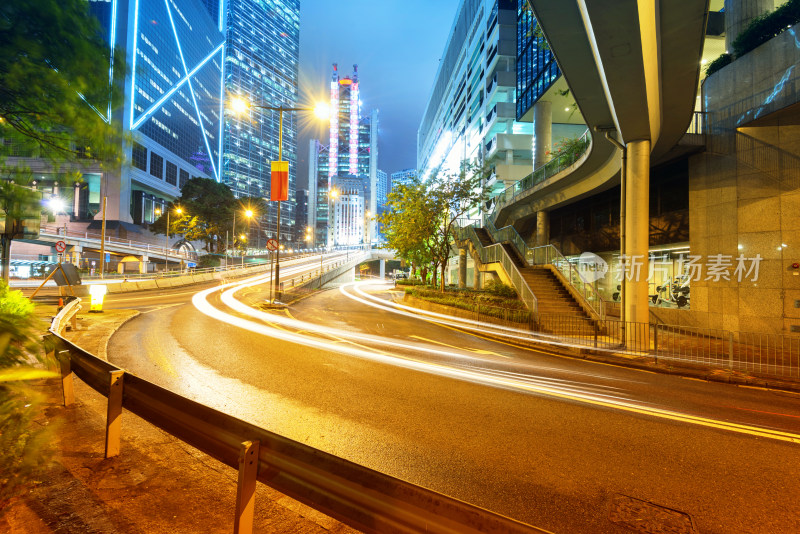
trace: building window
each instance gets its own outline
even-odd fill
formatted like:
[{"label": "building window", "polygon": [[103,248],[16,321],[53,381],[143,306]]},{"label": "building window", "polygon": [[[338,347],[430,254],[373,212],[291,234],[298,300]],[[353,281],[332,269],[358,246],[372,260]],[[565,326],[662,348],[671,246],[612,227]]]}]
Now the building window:
[{"label": "building window", "polygon": [[156,178],[163,179],[163,163],[164,161],[162,157],[151,151],[150,166],[150,174]]},{"label": "building window", "polygon": [[179,187],[183,188],[186,183],[189,179],[189,173],[181,168],[180,172],[180,176]]},{"label": "building window", "polygon": [[134,167],[146,172],[147,170],[147,149],[142,145],[138,143],[134,142],[132,150],[132,163]]},{"label": "building window", "polygon": [[167,161],[166,164],[166,182],[171,185],[177,185],[177,167],[174,163]]}]

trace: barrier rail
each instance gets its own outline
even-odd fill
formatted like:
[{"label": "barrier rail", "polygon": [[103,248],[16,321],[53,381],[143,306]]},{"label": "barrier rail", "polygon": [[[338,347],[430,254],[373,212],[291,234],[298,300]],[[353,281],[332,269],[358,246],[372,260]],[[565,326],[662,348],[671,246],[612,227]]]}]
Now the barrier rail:
[{"label": "barrier rail", "polygon": [[93,389],[108,398],[108,414],[106,426],[106,458],[120,453],[121,414],[123,408],[239,472],[234,532],[240,534],[252,532],[255,485],[258,481],[354,528],[369,533],[532,533],[544,531],[449,497],[381,473],[260,428],[155,385],[91,354],[63,338],[51,329],[50,344],[60,363],[65,406],[74,403],[72,375],[76,375]]}]

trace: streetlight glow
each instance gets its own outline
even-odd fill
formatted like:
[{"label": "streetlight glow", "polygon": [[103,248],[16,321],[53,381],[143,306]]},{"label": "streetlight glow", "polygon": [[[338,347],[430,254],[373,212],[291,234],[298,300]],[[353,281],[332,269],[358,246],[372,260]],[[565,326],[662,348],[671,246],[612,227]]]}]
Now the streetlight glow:
[{"label": "streetlight glow", "polygon": [[65,204],[64,200],[58,197],[51,197],[47,203],[50,210],[55,214],[65,211]]},{"label": "streetlight glow", "polygon": [[251,218],[253,215],[253,211],[250,209],[249,209],[245,211],[245,216],[249,218]]},{"label": "streetlight glow", "polygon": [[250,109],[249,101],[237,96],[230,99],[230,106],[233,111],[237,114],[243,114]]},{"label": "streetlight glow", "polygon": [[330,115],[330,107],[328,103],[324,102],[320,102],[315,105],[313,110],[316,117],[320,119],[329,119]]}]

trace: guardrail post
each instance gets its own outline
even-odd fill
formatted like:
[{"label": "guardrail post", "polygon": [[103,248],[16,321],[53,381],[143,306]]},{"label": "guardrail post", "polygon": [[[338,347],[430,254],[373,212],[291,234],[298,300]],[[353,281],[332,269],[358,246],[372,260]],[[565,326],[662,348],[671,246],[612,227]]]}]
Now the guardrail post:
[{"label": "guardrail post", "polygon": [[58,352],[58,359],[60,364],[62,388],[63,400],[64,406],[71,406],[74,402],[73,375],[71,371],[71,367],[70,350],[63,350]]},{"label": "guardrail post", "polygon": [[246,441],[241,444],[239,459],[239,470],[236,502],[234,534],[251,534],[253,530],[255,492],[257,480],[260,441]]},{"label": "guardrail post", "polygon": [[123,380],[124,371],[120,370],[110,372],[106,430],[105,451],[105,458],[119,455],[120,451],[120,437],[122,406]]},{"label": "guardrail post", "polygon": [[657,361],[658,345],[658,323],[655,323],[654,325],[653,346],[653,350],[656,355],[656,359]]},{"label": "guardrail post", "polygon": [[594,321],[594,348],[596,349],[598,346],[598,333],[599,328],[598,321]]}]

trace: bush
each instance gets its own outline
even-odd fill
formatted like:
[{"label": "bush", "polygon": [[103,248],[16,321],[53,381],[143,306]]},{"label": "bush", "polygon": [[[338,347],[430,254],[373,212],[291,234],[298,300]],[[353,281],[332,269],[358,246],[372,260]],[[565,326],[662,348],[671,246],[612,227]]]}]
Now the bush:
[{"label": "bush", "polygon": [[724,53],[714,60],[710,62],[706,68],[706,76],[710,76],[732,62],[733,58],[730,54]]},{"label": "bush", "polygon": [[517,293],[515,289],[511,286],[507,285],[500,281],[492,279],[488,281],[485,285],[484,289],[489,293],[500,297],[511,298],[517,298]]},{"label": "bush", "polygon": [[33,314],[34,308],[31,302],[18,291],[12,291],[0,281],[0,511],[5,510],[7,501],[22,491],[46,466],[48,433],[33,422],[42,412],[43,400],[30,385],[29,381],[56,375],[33,365],[37,362],[44,362],[38,337],[36,321]]},{"label": "bush", "polygon": [[418,279],[400,279],[395,281],[396,285],[399,286],[417,286],[424,285],[424,282]]},{"label": "bush", "polygon": [[217,255],[210,254],[199,257],[197,263],[197,268],[203,268],[216,267],[220,266],[221,262],[221,257]]},{"label": "bush", "polygon": [[740,57],[776,36],[800,21],[800,0],[789,0],[774,11],[756,18],[736,37],[732,44],[733,52],[736,57]]}]

